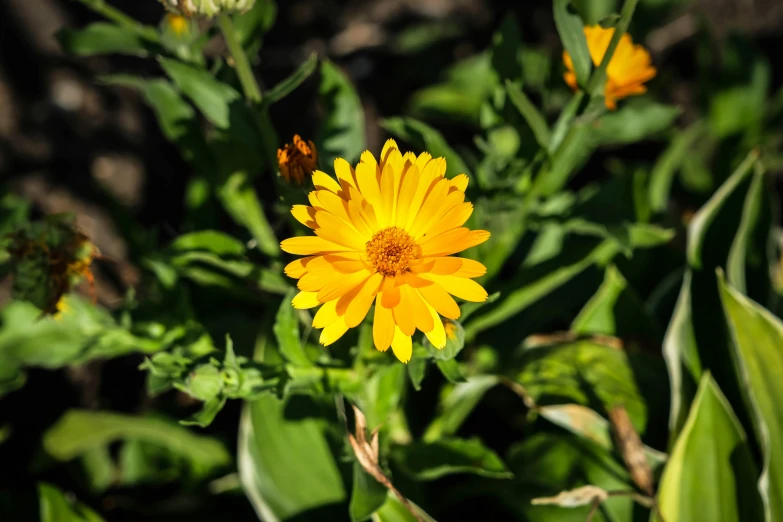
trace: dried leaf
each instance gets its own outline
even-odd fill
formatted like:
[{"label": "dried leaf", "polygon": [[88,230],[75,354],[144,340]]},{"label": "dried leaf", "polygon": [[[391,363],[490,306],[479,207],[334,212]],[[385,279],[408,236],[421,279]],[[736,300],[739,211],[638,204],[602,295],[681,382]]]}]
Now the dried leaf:
[{"label": "dried leaf", "polygon": [[616,406],[608,413],[614,429],[616,440],[624,461],[634,483],[649,496],[653,496],[653,479],[651,470],[645,454],[643,443],[634,428],[627,412],[622,406]]},{"label": "dried leaf", "polygon": [[533,505],[556,505],[569,508],[582,506],[594,503],[599,504],[608,498],[610,494],[598,486],[588,485],[571,490],[563,491],[557,495],[552,497],[547,497],[535,498],[531,501]]}]

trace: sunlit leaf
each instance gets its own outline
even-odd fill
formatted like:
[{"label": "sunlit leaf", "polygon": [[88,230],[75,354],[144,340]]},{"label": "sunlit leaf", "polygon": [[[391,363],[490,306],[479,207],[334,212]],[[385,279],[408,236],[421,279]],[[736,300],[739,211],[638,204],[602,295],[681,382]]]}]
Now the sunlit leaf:
[{"label": "sunlit leaf", "polygon": [[755,486],[758,475],[744,432],[726,399],[710,375],[706,373],[702,378],[686,422],[672,451],[659,485],[658,498],[661,517],[653,516],[653,520],[664,520],[668,522],[683,522],[695,520],[707,520],[719,522],[750,522],[763,520],[761,500]]}]

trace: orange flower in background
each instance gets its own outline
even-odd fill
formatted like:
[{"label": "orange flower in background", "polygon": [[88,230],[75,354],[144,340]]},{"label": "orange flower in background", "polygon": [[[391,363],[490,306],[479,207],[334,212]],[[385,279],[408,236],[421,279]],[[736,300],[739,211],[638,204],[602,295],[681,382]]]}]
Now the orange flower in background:
[{"label": "orange flower in background", "polygon": [[287,183],[291,183],[292,179],[298,186],[302,184],[306,175],[311,175],[315,169],[317,162],[317,151],[312,141],[305,142],[299,135],[295,135],[293,139],[293,144],[286,144],[282,149],[278,149],[277,156],[280,172]]},{"label": "orange flower in background", "polygon": [[473,211],[472,204],[464,201],[468,178],[464,173],[449,179],[445,178],[446,162],[444,158],[433,159],[426,151],[418,156],[409,152],[402,154],[393,140],[387,140],[378,162],[369,151],[365,151],[355,169],[346,160],[338,158],[334,164],[337,180],[320,171],[315,171],[312,178],[316,190],[309,194],[310,206],[296,205],[291,209],[294,217],[315,232],[315,236],[297,237],[284,240],[280,245],[285,252],[306,256],[286,265],[285,273],[298,280],[299,292],[291,303],[298,309],[320,307],[313,320],[313,327],[321,329],[320,343],[328,346],[362,322],[375,302],[373,336],[375,347],[383,352],[390,347],[401,362],[409,362],[412,352],[412,336],[418,328],[436,348],[444,348],[447,334],[440,316],[457,320],[461,311],[452,296],[469,301],[484,302],[488,293],[472,279],[486,274],[485,266],[474,260],[450,256],[488,240],[490,232],[462,227]]},{"label": "orange flower in background", "polygon": [[[649,52],[640,45],[634,45],[631,36],[626,33],[621,37],[617,47],[607,67],[607,76],[605,88],[605,102],[608,109],[615,110],[617,100],[630,96],[642,94],[646,92],[644,84],[656,75],[656,68],[651,65],[651,58]],[[595,26],[586,26],[584,30],[589,51],[594,65],[598,67],[614,34],[615,28],[605,29],[597,25]],[[574,90],[578,90],[578,85],[571,57],[564,50],[563,59],[567,70],[564,76],[565,81]]]}]

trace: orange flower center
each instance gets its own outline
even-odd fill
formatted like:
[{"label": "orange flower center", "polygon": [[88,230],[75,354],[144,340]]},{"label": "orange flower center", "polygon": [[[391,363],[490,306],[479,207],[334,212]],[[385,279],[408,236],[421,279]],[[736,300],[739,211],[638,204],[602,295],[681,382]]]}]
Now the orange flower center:
[{"label": "orange flower center", "polygon": [[387,276],[394,276],[408,271],[412,262],[418,258],[420,248],[412,237],[402,229],[395,226],[387,228],[375,233],[372,238],[366,245],[367,256],[377,272]]}]

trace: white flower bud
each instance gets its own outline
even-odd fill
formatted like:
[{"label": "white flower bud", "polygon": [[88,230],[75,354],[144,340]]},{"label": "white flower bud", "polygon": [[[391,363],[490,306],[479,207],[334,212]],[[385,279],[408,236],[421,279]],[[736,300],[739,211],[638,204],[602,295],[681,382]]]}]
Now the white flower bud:
[{"label": "white flower bud", "polygon": [[244,11],[250,9],[254,4],[256,0],[160,0],[166,7],[173,9],[187,16],[196,15],[211,17],[221,14],[226,14],[238,11]]}]

